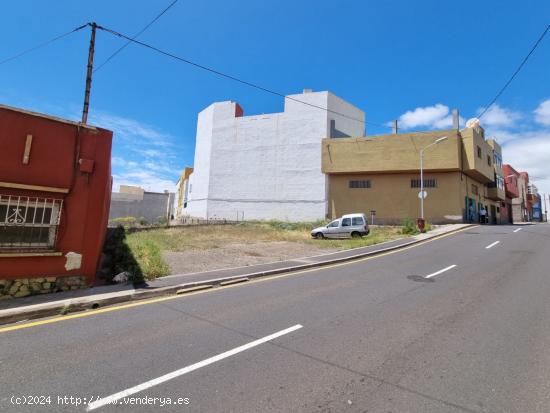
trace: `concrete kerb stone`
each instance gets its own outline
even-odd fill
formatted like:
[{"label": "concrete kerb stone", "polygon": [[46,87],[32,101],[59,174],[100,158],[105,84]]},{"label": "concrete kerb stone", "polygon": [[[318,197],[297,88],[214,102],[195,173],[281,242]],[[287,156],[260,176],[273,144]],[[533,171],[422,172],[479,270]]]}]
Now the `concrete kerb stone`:
[{"label": "concrete kerb stone", "polygon": [[401,249],[430,240],[435,239],[469,228],[477,226],[472,224],[439,234],[393,246],[325,261],[304,264],[251,273],[192,282],[142,291],[138,290],[125,291],[121,293],[112,293],[104,294],[104,297],[90,296],[51,303],[40,304],[33,306],[16,308],[7,310],[0,310],[0,325],[38,318],[58,315],[65,309],[65,314],[94,309],[122,303],[178,294],[181,295],[200,290],[245,282],[254,279],[280,274],[301,271],[313,268],[322,267],[382,254],[388,252]]}]

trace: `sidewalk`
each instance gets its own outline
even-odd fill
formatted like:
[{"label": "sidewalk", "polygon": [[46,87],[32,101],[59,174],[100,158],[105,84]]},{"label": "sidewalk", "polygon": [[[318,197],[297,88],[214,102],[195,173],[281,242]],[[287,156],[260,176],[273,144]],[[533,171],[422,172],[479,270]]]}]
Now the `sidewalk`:
[{"label": "sidewalk", "polygon": [[32,296],[0,302],[0,325],[34,318],[43,317],[101,307],[118,303],[193,291],[245,281],[254,278],[318,267],[360,258],[398,249],[473,226],[469,224],[453,224],[437,227],[427,233],[365,247],[291,260],[256,265],[252,266],[223,269],[191,274],[171,275],[147,282],[144,287],[134,288],[130,285],[111,285],[90,288],[86,290],[80,290]]}]

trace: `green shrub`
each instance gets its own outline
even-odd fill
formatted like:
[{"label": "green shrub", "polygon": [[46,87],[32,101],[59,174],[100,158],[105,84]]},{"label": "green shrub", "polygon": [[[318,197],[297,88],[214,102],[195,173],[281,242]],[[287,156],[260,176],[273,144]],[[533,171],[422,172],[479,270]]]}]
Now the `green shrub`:
[{"label": "green shrub", "polygon": [[157,217],[154,224],[157,226],[164,226],[168,225],[168,221],[166,217],[164,216],[160,216],[158,217]]},{"label": "green shrub", "polygon": [[130,243],[130,247],[143,275],[147,279],[153,279],[168,275],[170,272],[169,266],[163,261],[160,247],[156,242],[150,239],[133,239]]},{"label": "green shrub", "polygon": [[402,224],[402,228],[401,230],[402,234],[410,235],[414,235],[419,233],[418,229],[414,221],[409,218],[407,218],[403,220]]},{"label": "green shrub", "polygon": [[131,216],[127,216],[129,217],[124,217],[114,218],[110,220],[110,223],[116,225],[121,225],[127,228],[130,227],[135,226],[136,222],[136,218]]},{"label": "green shrub", "polygon": [[149,224],[148,220],[144,217],[140,217],[138,221],[141,226],[145,226],[149,225]]}]

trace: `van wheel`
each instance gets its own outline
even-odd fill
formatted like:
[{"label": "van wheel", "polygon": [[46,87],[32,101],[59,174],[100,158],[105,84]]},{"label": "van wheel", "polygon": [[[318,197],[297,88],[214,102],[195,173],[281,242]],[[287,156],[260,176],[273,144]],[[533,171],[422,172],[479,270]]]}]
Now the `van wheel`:
[{"label": "van wheel", "polygon": [[319,232],[315,234],[315,238],[318,239],[324,239],[324,235],[320,232]]},{"label": "van wheel", "polygon": [[352,238],[361,238],[361,234],[358,232],[352,232],[351,235]]}]

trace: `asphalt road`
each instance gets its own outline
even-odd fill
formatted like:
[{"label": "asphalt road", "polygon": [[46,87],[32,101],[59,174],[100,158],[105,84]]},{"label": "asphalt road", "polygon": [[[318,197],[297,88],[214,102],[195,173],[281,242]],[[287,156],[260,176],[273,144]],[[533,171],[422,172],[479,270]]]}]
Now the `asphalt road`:
[{"label": "asphalt road", "polygon": [[[478,227],[380,257],[258,281],[168,300],[10,331],[0,331],[0,411],[85,411],[88,406],[94,411],[201,412],[457,412],[550,412],[550,224],[529,226],[490,226]],[[81,397],[80,406],[61,401],[58,396]],[[18,405],[30,396],[43,405]],[[113,400],[127,405],[101,405]],[[182,404],[160,406],[169,400]]]}]

